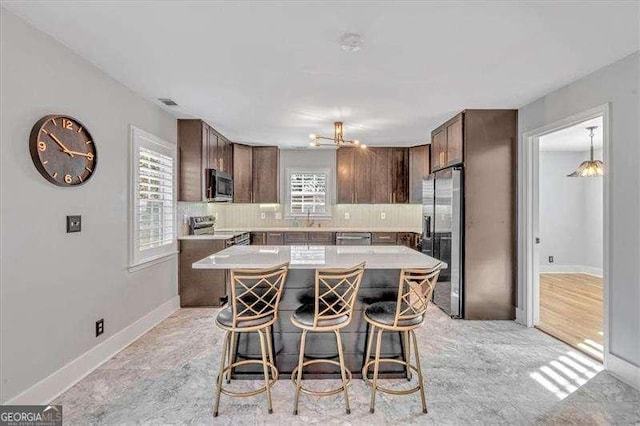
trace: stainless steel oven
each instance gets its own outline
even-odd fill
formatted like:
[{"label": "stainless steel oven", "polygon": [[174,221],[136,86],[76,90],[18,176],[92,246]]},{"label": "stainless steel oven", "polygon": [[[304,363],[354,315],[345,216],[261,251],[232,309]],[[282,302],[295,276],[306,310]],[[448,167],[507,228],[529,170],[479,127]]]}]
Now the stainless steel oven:
[{"label": "stainless steel oven", "polygon": [[221,202],[232,201],[233,197],[233,179],[230,174],[213,169],[206,169],[206,192],[205,196],[208,201]]}]

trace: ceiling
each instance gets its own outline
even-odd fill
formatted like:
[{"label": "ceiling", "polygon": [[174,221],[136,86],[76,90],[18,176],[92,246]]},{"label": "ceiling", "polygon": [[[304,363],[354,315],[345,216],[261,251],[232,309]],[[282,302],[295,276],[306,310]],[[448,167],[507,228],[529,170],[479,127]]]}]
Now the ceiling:
[{"label": "ceiling", "polygon": [[594,149],[602,148],[603,136],[603,130],[602,132],[603,122],[602,117],[598,117],[563,129],[540,137],[540,151],[586,151],[590,149],[590,144],[589,131],[586,127],[593,126],[598,126],[594,131]]},{"label": "ceiling", "polygon": [[[549,92],[638,50],[638,1],[545,2],[304,2],[246,2],[163,1],[154,3],[138,1],[2,1],[2,5],[66,45],[123,84],[158,104],[156,98],[173,98],[180,107],[164,109],[179,117],[202,117],[233,141],[306,147],[310,132],[331,136],[335,119],[345,121],[345,138],[356,138],[370,145],[409,145],[427,142],[432,129],[463,108],[518,108]],[[345,32],[358,32],[364,36],[364,48],[356,53],[341,50],[339,39]]]}]

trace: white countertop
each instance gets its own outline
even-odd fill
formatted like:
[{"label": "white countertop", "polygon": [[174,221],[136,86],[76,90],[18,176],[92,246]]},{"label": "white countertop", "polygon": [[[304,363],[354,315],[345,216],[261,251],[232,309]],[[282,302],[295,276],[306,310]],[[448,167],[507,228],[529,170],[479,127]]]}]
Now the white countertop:
[{"label": "white countertop", "polygon": [[422,233],[422,229],[410,228],[357,228],[335,227],[301,227],[268,227],[262,228],[258,227],[244,228],[221,228],[218,230],[225,232],[251,232],[249,231],[258,232],[306,232],[407,232]]},{"label": "white countertop", "polygon": [[313,269],[327,267],[344,268],[353,266],[366,261],[365,269],[430,268],[436,266],[440,261],[404,246],[245,246],[240,245],[227,248],[192,264],[194,269],[267,268],[289,262],[291,269]]},{"label": "white countertop", "polygon": [[246,231],[217,231],[213,234],[193,235],[187,235],[179,236],[177,240],[198,240],[202,239],[209,240],[227,240],[233,238],[246,232]]}]

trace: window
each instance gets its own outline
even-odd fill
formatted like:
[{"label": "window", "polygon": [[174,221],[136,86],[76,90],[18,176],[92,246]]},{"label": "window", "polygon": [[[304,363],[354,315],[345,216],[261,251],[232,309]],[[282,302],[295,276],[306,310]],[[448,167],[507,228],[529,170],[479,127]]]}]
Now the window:
[{"label": "window", "polygon": [[313,217],[330,217],[329,205],[330,201],[330,187],[329,170],[325,169],[317,170],[287,169],[287,208],[286,213],[287,217],[305,216],[309,215]]},{"label": "window", "polygon": [[132,126],[131,131],[132,152],[131,157],[131,240],[131,265],[134,266],[163,257],[176,252],[176,146]]}]

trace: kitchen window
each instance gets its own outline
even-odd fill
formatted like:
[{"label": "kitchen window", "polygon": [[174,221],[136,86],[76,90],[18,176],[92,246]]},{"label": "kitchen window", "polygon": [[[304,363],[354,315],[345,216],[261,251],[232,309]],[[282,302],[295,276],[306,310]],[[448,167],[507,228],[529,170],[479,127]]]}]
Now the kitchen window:
[{"label": "kitchen window", "polygon": [[173,254],[177,251],[176,234],[176,146],[142,130],[132,126],[131,131],[131,212],[130,216],[131,228],[131,266],[137,266]]},{"label": "kitchen window", "polygon": [[329,169],[318,169],[314,170],[306,169],[287,169],[286,216],[291,218],[300,217],[328,218],[331,216],[330,212],[331,186]]}]

